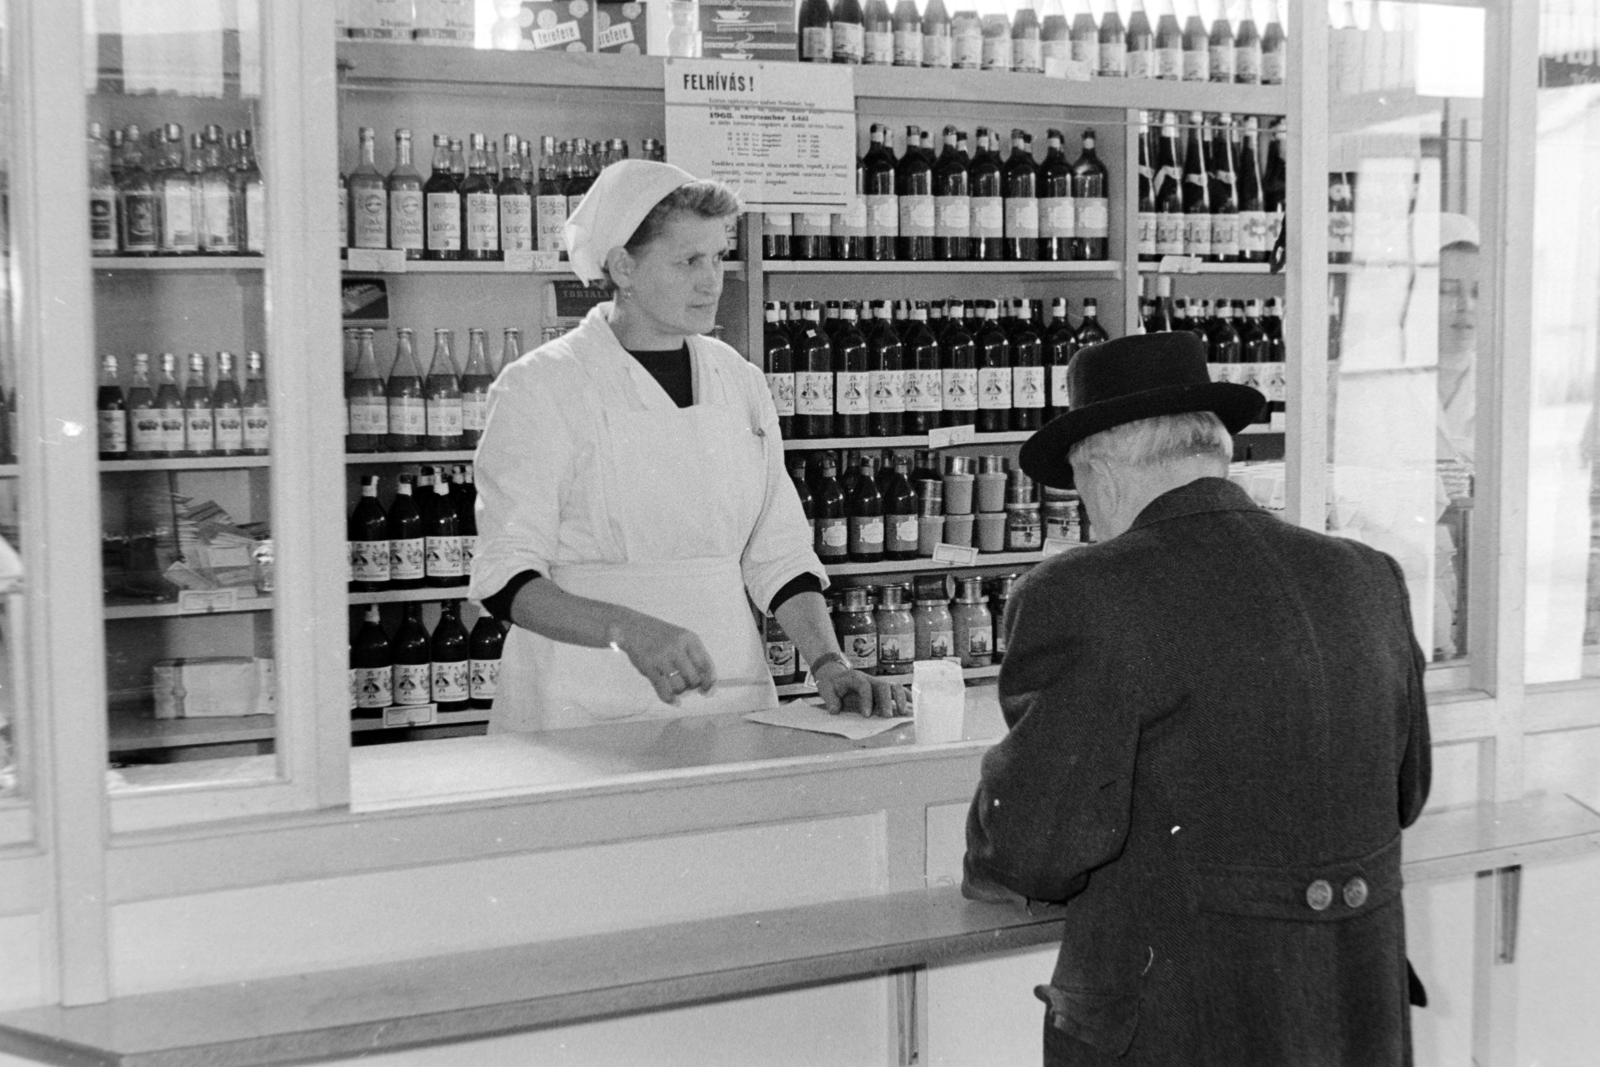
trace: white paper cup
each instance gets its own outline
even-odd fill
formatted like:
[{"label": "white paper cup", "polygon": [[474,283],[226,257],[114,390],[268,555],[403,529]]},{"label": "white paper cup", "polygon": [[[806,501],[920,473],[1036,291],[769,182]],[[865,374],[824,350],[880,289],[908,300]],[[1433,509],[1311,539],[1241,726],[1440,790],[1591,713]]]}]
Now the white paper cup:
[{"label": "white paper cup", "polygon": [[915,737],[918,744],[942,744],[962,740],[965,715],[965,686],[960,664],[949,660],[916,661],[913,668],[912,694]]}]

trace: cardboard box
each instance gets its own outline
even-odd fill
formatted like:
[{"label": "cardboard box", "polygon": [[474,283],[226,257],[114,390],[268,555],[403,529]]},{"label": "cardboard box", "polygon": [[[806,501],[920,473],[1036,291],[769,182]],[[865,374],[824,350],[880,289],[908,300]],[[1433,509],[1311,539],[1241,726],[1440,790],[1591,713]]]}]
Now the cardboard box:
[{"label": "cardboard box", "polygon": [[641,2],[615,2],[611,0],[600,0],[595,6],[594,42],[596,52],[634,55],[647,54],[647,29],[645,4]]},{"label": "cardboard box", "polygon": [[795,0],[702,0],[700,7],[701,55],[708,59],[747,59],[761,61],[795,61],[798,54]]},{"label": "cardboard box", "polygon": [[594,6],[591,0],[524,0],[521,19],[523,47],[530,50],[555,50],[579,52],[594,52]]},{"label": "cardboard box", "polygon": [[197,657],[156,661],[152,668],[152,682],[155,699],[155,718],[227,717],[275,714],[275,673],[273,660],[247,657]]}]

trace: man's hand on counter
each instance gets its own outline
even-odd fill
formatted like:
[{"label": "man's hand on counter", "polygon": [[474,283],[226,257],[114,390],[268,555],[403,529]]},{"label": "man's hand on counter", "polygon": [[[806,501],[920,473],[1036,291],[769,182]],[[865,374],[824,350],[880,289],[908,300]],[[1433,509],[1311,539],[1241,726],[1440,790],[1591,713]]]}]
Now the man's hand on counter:
[{"label": "man's hand on counter", "polygon": [[911,714],[910,695],[907,688],[888,679],[875,677],[837,663],[826,663],[814,675],[818,692],[828,713],[852,712],[868,717],[898,717]]}]

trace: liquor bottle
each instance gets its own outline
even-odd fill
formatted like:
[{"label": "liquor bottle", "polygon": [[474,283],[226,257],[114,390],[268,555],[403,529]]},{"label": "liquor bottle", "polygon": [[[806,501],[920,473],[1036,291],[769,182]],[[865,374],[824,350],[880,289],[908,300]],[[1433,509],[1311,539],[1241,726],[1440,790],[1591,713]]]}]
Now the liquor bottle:
[{"label": "liquor bottle", "polygon": [[1236,70],[1236,38],[1228,18],[1225,6],[1219,6],[1211,28],[1209,39],[1209,81],[1224,83],[1234,83]]},{"label": "liquor bottle", "polygon": [[1210,80],[1210,60],[1209,37],[1202,16],[1197,8],[1191,8],[1184,25],[1182,47],[1182,80],[1204,82]]},{"label": "liquor bottle", "polygon": [[1134,79],[1152,79],[1157,77],[1160,65],[1156,50],[1156,39],[1145,8],[1144,0],[1133,0],[1133,7],[1129,17],[1125,51],[1128,77]]},{"label": "liquor bottle", "polygon": [[479,616],[470,634],[468,642],[469,662],[469,706],[474,709],[487,710],[491,708],[498,691],[498,682],[505,632],[500,622],[488,613],[483,611]]},{"label": "liquor bottle", "polygon": [[824,453],[820,465],[820,472],[812,492],[815,532],[814,551],[823,562],[842,562],[848,557],[849,543],[849,523],[844,489],[837,477],[837,466],[831,453]]},{"label": "liquor bottle", "polygon": [[190,456],[209,456],[215,452],[215,429],[206,357],[201,353],[195,352],[189,356],[182,404],[184,409],[183,453]]},{"label": "liquor bottle", "polygon": [[1098,77],[1127,77],[1127,33],[1116,5],[1110,5],[1102,17],[1099,29]]},{"label": "liquor bottle", "polygon": [[982,17],[981,28],[981,69],[988,71],[1010,72],[1012,67],[1011,21],[1004,7],[987,10]]},{"label": "liquor bottle", "polygon": [[842,437],[865,437],[870,423],[871,380],[870,371],[870,349],[858,328],[856,308],[847,304],[840,309],[839,325],[833,338],[833,362],[835,374],[835,433]]},{"label": "liquor bottle", "polygon": [[[1268,302],[1262,322],[1262,327],[1270,342],[1270,372],[1267,377],[1268,410],[1264,417],[1274,430],[1285,429],[1287,387],[1286,374],[1286,348],[1280,299],[1274,296]],[[1337,309],[1340,302],[1330,300],[1330,309]],[[1336,356],[1339,350],[1336,345],[1329,355]]]},{"label": "liquor bottle", "polygon": [[1241,84],[1259,84],[1261,80],[1262,52],[1262,41],[1254,19],[1251,0],[1243,0],[1241,17],[1234,39],[1234,81]]},{"label": "liquor bottle", "polygon": [[[827,211],[804,211],[792,213],[789,217],[792,234],[789,238],[791,257],[797,260],[825,260],[831,258],[832,248],[832,213]],[[776,228],[781,230],[783,224],[779,223]]]},{"label": "liquor bottle", "polygon": [[864,54],[864,16],[858,0],[835,0],[832,12],[832,63],[861,64]]},{"label": "liquor bottle", "polygon": [[1256,378],[1259,383],[1258,387],[1267,396],[1269,403],[1257,419],[1256,423],[1269,423],[1274,377],[1276,372],[1273,356],[1273,342],[1261,322],[1261,302],[1257,299],[1247,300],[1242,327],[1239,331],[1241,347],[1241,358],[1244,364],[1256,367]]},{"label": "liquor bottle", "polygon": [[133,380],[127,395],[128,422],[129,436],[127,458],[134,459],[156,458],[165,454],[165,439],[162,428],[161,417],[149,379],[149,356],[145,353],[137,353],[133,358]]},{"label": "liquor bottle", "polygon": [[1038,191],[1039,199],[1039,258],[1048,261],[1066,261],[1072,258],[1074,240],[1076,236],[1076,213],[1072,187],[1072,169],[1064,154],[1064,137],[1061,131],[1052,129],[1047,132],[1047,157],[1039,169]]},{"label": "liquor bottle", "polygon": [[348,175],[347,182],[350,211],[350,233],[351,247],[361,249],[383,249],[389,247],[389,208],[385,181],[375,165],[375,130],[370,127],[361,127],[359,131],[360,157],[358,164]]},{"label": "liquor bottle", "polygon": [[208,124],[204,128],[197,160],[200,168],[198,181],[199,245],[201,253],[216,255],[237,255],[241,249],[240,226],[241,205],[233,178],[224,161],[223,131],[219,125]]},{"label": "liquor bottle", "polygon": [[917,68],[923,65],[922,19],[915,0],[898,0],[892,18],[893,50],[892,62],[895,66]]},{"label": "liquor bottle", "polygon": [[425,553],[426,549],[422,515],[414,497],[412,476],[403,473],[397,480],[397,493],[388,511],[387,536],[390,543],[390,572],[389,589],[414,589],[423,587],[426,574]]},{"label": "liquor bottle", "polygon": [[425,209],[425,243],[424,258],[431,260],[458,260],[462,258],[461,199],[450,170],[449,139],[443,135],[435,135],[431,174],[422,189]]},{"label": "liquor bottle", "polygon": [[521,358],[520,330],[515,327],[506,327],[504,333],[504,341],[501,359],[499,367],[492,369],[495,377],[508,366]]},{"label": "liquor bottle", "polygon": [[516,134],[506,133],[503,139],[505,153],[495,190],[498,206],[499,230],[499,245],[502,253],[531,251],[534,247],[534,221],[532,196],[528,186],[521,176],[519,153],[520,140]]},{"label": "liquor bottle", "polygon": [[1099,75],[1099,48],[1100,36],[1093,12],[1087,0],[1074,0],[1074,9],[1071,26],[1071,38],[1070,57],[1082,78],[1089,79]]},{"label": "liquor bottle", "polygon": [[486,424],[488,412],[488,391],[494,380],[487,358],[485,329],[473,327],[469,329],[469,357],[459,380],[459,391],[461,411],[461,423],[460,448],[475,449],[480,441]]},{"label": "liquor bottle", "polygon": [[388,225],[388,247],[405,251],[407,260],[423,259],[425,242],[424,233],[423,187],[422,178],[412,163],[412,135],[409,129],[402,128],[395,131],[395,147],[396,163],[385,181],[389,212]]},{"label": "liquor bottle", "polygon": [[1047,421],[1067,411],[1070,403],[1067,372],[1072,357],[1077,349],[1075,331],[1071,325],[1065,298],[1057,297],[1052,300],[1050,323],[1043,337],[1043,347],[1048,379],[1046,417]]},{"label": "liquor bottle", "polygon": [[1012,371],[1009,339],[999,323],[997,307],[993,301],[983,301],[983,324],[975,334],[978,401],[976,424],[979,432],[991,433],[1009,430],[1012,407]]},{"label": "liquor bottle", "polygon": [[98,450],[100,460],[118,460],[128,458],[129,449],[128,434],[129,413],[128,402],[121,385],[117,358],[113,353],[102,356],[102,372],[97,394]]},{"label": "liquor bottle", "polygon": [[1184,36],[1171,0],[1160,0],[1158,19],[1155,32],[1155,63],[1153,77],[1164,80],[1181,80],[1183,75]]},{"label": "liquor bottle", "polygon": [[1157,240],[1158,220],[1155,196],[1155,172],[1152,164],[1149,142],[1148,113],[1141,111],[1138,135],[1138,196],[1137,255],[1140,262],[1153,262],[1159,260],[1157,252]]},{"label": "liquor bottle", "polygon": [[435,344],[427,376],[423,384],[423,399],[425,410],[425,448],[432,451],[455,450],[462,448],[463,408],[460,386],[452,350],[452,330],[438,327],[435,332]]},{"label": "liquor bottle", "polygon": [[820,312],[815,301],[807,301],[802,311],[802,328],[793,346],[796,383],[796,411],[795,434],[797,438],[825,438],[834,436],[835,422],[834,412],[835,392],[832,343],[820,327]]},{"label": "liquor bottle", "polygon": [[396,353],[385,388],[387,402],[388,428],[385,449],[389,451],[414,451],[424,448],[427,428],[427,412],[421,371],[414,352],[412,329],[402,328],[397,331]]},{"label": "liquor bottle", "polygon": [[370,605],[364,612],[362,624],[351,642],[350,668],[355,678],[357,694],[357,709],[355,713],[358,717],[375,717],[393,703],[393,660],[389,641],[381,625],[378,605]]},{"label": "liquor bottle", "polygon": [[237,201],[241,205],[242,247],[247,254],[264,255],[266,235],[266,219],[263,181],[254,152],[252,131],[246,129],[237,132],[238,146],[238,162],[233,172]]},{"label": "liquor bottle", "polygon": [[447,587],[467,584],[468,578],[463,565],[460,516],[446,480],[439,476],[434,482],[422,508],[422,524],[424,539],[424,573],[425,585],[433,587]]},{"label": "liquor bottle", "polygon": [[885,557],[884,503],[871,470],[863,468],[849,490],[847,506],[848,528],[847,552],[850,562],[864,563],[879,562]]},{"label": "liquor bottle", "polygon": [[348,587],[353,591],[380,591],[389,587],[391,555],[388,518],[378,499],[378,476],[370,475],[361,478],[361,494],[349,517],[347,525],[351,578]]},{"label": "liquor bottle", "polygon": [[461,531],[463,574],[470,580],[473,562],[477,555],[478,541],[475,504],[478,499],[470,464],[454,467],[451,476],[451,495],[456,502]]},{"label": "liquor bottle", "polygon": [[762,216],[762,234],[763,258],[769,260],[787,260],[793,257],[793,215],[788,212],[764,212]]},{"label": "liquor bottle", "polygon": [[1040,32],[1042,65],[1047,72],[1065,72],[1067,62],[1071,59],[1073,46],[1072,27],[1062,6],[1062,0],[1044,0],[1040,15],[1041,27]]},{"label": "liquor bottle", "polygon": [[378,373],[373,345],[373,329],[359,330],[358,349],[359,353],[355,368],[346,383],[346,399],[348,415],[347,452],[366,453],[383,451],[386,447],[389,428],[388,400],[385,383]]},{"label": "liquor bottle", "polygon": [[1281,124],[1275,119],[1271,132],[1261,180],[1263,207],[1268,225],[1266,240],[1269,260],[1283,237],[1286,207],[1287,173]]},{"label": "liquor bottle", "polygon": [[977,347],[973,337],[962,323],[963,305],[956,301],[946,310],[954,315],[947,314],[948,325],[941,337],[942,426],[973,425],[976,421],[978,397]]},{"label": "liquor bottle", "polygon": [[1240,220],[1237,180],[1232,139],[1232,116],[1226,112],[1217,117],[1209,160],[1211,165],[1209,189],[1212,210],[1211,231],[1211,249],[1213,261],[1225,263],[1239,262],[1241,255],[1239,228]]},{"label": "liquor bottle", "polygon": [[1244,365],[1241,336],[1231,323],[1231,308],[1226,300],[1217,300],[1215,308],[1215,315],[1206,325],[1209,359],[1213,362],[1235,368],[1232,381],[1257,387],[1255,368]]},{"label": "liquor bottle", "polygon": [[1262,33],[1260,79],[1261,84],[1268,85],[1284,84],[1288,55],[1287,42],[1275,0],[1268,0],[1268,15]]},{"label": "liquor bottle", "polygon": [[922,17],[922,65],[929,68],[950,69],[953,65],[952,25],[943,0],[927,0]]},{"label": "liquor bottle", "polygon": [[[1208,353],[1211,353],[1211,329],[1213,317],[1209,300],[1202,299],[1198,301],[1190,300],[1188,305],[1187,314],[1188,329],[1196,335],[1207,347]],[[1208,354],[1208,363],[1212,361]],[[1225,377],[1218,380],[1230,380]]]},{"label": "liquor bottle", "polygon": [[988,128],[979,127],[976,153],[968,169],[972,219],[972,259],[997,261],[1005,258],[1005,222],[1003,170]]},{"label": "liquor bottle", "polygon": [[806,461],[798,458],[789,460],[788,472],[803,513],[812,531],[814,543],[816,526],[815,515],[815,503],[810,485],[806,473]]},{"label": "liquor bottle", "polygon": [[174,353],[162,353],[160,365],[160,376],[155,396],[155,406],[160,423],[157,457],[177,457],[183,455],[186,414],[183,407],[183,398],[175,379],[176,359]]},{"label": "liquor bottle", "polygon": [[198,241],[195,180],[186,167],[183,129],[177,124],[169,123],[156,133],[161,137],[161,161],[154,177],[160,208],[159,252],[165,255],[191,255],[198,253]]},{"label": "liquor bottle", "polygon": [[244,449],[244,455],[266,456],[269,452],[271,431],[270,421],[269,398],[264,378],[263,357],[259,351],[249,350],[246,357],[246,384],[242,400]]},{"label": "liquor bottle", "polygon": [[1008,259],[1023,261],[1039,260],[1039,168],[1033,157],[1031,137],[1020,129],[1013,129],[1011,140],[1011,151],[1003,169],[1005,254]]},{"label": "liquor bottle", "polygon": [[1333,264],[1349,264],[1353,258],[1354,234],[1354,173],[1333,171],[1329,172],[1328,197],[1328,263]]},{"label": "liquor bottle", "polygon": [[1097,155],[1094,129],[1086,129],[1082,136],[1082,153],[1072,165],[1072,191],[1076,220],[1071,259],[1101,262],[1109,258],[1109,226],[1108,171]]},{"label": "liquor bottle", "polygon": [[1010,67],[1013,72],[1027,74],[1039,74],[1044,72],[1040,21],[1034,6],[1034,0],[1018,0],[1015,17],[1011,26],[1011,48]]},{"label": "liquor bottle", "polygon": [[502,258],[499,242],[500,230],[499,207],[494,178],[489,173],[485,134],[473,132],[470,136],[470,149],[467,155],[467,175],[461,186],[463,249],[462,259],[478,261],[494,261]]},{"label": "liquor bottle", "polygon": [[941,260],[965,260],[970,256],[971,208],[968,168],[959,146],[959,136],[954,127],[946,126],[944,132],[944,147],[933,171],[935,215],[934,257]]},{"label": "liquor bottle", "polygon": [[237,383],[233,353],[219,350],[216,359],[216,380],[211,399],[215,437],[215,453],[224,456],[245,455],[244,417],[242,396]]},{"label": "liquor bottle", "polygon": [[894,21],[886,0],[868,0],[863,16],[863,63],[870,65],[894,65]]},{"label": "liquor bottle", "polygon": [[567,217],[567,204],[563,185],[560,180],[558,170],[560,163],[557,157],[555,138],[545,135],[541,140],[541,153],[538,184],[535,191],[536,235],[536,247],[542,251],[557,251],[565,261],[564,228]]},{"label": "liquor bottle", "polygon": [[1010,337],[1012,373],[1012,411],[1009,429],[1019,431],[1035,430],[1043,426],[1047,397],[1046,371],[1043,340],[1031,317],[1031,308],[1026,301],[1019,301]]},{"label": "liquor bottle", "polygon": [[922,132],[917,126],[908,126],[906,149],[896,168],[895,187],[899,205],[897,256],[905,260],[930,260],[934,258],[934,244],[936,232],[936,208],[933,169],[933,160],[917,146]]},{"label": "liquor bottle", "polygon": [[765,373],[769,390],[778,419],[780,436],[785,440],[794,438],[795,395],[794,351],[781,320],[781,311],[779,303],[768,301],[765,306],[763,340]]},{"label": "liquor bottle", "polygon": [[918,497],[910,479],[910,462],[903,454],[896,457],[880,478],[879,491],[884,511],[885,529],[885,559],[903,561],[915,559],[918,551],[920,523]]},{"label": "liquor bottle", "polygon": [[1172,279],[1170,275],[1161,275],[1156,278],[1156,296],[1150,301],[1143,319],[1143,328],[1146,333],[1171,332],[1175,327],[1172,311],[1173,307],[1172,294]]},{"label": "liquor bottle", "polygon": [[910,311],[910,325],[902,344],[903,357],[906,370],[904,397],[905,411],[902,421],[902,433],[924,434],[939,426],[943,390],[940,363],[940,345],[928,325],[928,309],[920,303]]},{"label": "liquor bottle", "polygon": [[117,191],[111,165],[111,147],[104,138],[102,125],[92,121],[87,128],[90,249],[92,255],[101,256],[115,255],[118,251]]},{"label": "liquor bottle", "polygon": [[800,37],[799,58],[800,62],[831,63],[833,50],[831,9],[827,0],[804,0],[800,8],[798,19]]},{"label": "liquor bottle", "polygon": [[1109,336],[1098,321],[1098,303],[1096,299],[1088,298],[1084,300],[1083,319],[1074,337],[1075,349],[1080,350],[1089,345],[1101,343],[1109,340]]},{"label": "liquor bottle", "polygon": [[873,124],[870,130],[869,150],[864,158],[863,187],[867,210],[866,259],[879,261],[895,259],[899,224],[899,207],[895,191],[896,161],[892,149],[885,142],[892,136],[885,125]]},{"label": "liquor bottle", "polygon": [[460,600],[447,600],[440,603],[440,616],[430,640],[430,685],[432,701],[440,713],[465,711],[469,708],[470,687],[469,642],[468,635],[460,620]]},{"label": "liquor bottle", "polygon": [[420,603],[410,602],[403,605],[401,623],[390,643],[390,652],[393,665],[392,698],[395,705],[406,706],[420,706],[428,704],[431,698],[431,680],[429,636],[422,622]]},{"label": "liquor bottle", "polygon": [[[449,157],[449,171],[452,183],[459,194],[466,181],[467,171],[466,154],[464,150],[464,142],[460,139],[448,139]],[[463,241],[465,236],[463,227]]]},{"label": "liquor bottle", "polygon": [[870,403],[869,434],[876,437],[900,436],[904,431],[906,367],[904,345],[891,323],[888,302],[875,302],[873,328],[868,334]]}]

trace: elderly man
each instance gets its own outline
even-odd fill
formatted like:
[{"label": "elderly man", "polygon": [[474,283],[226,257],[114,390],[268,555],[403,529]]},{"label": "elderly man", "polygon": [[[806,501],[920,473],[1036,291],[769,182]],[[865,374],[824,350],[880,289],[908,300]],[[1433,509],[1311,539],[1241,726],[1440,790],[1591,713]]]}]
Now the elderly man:
[{"label": "elderly man", "polygon": [[1234,433],[1254,419],[1263,398],[1247,386],[1209,382],[1202,344],[1188,332],[1116,339],[1081,351],[1069,367],[1070,410],[1029,439],[1020,456],[1023,469],[1044,484],[1079,489],[1101,543],[1042,563],[1014,593],[1006,617],[1010,643],[998,687],[1010,733],[987,754],[969,816],[964,891],[973,898],[1065,902],[1066,932],[1051,983],[1034,990],[1047,1006],[1043,1057],[1047,1065],[1169,1065],[1179,1067],[1381,1067],[1410,1062],[1408,983],[1401,896],[1400,831],[1420,814],[1430,783],[1429,737],[1422,672],[1402,576],[1392,559],[1363,545],[1291,526],[1264,512],[1226,478]]}]

